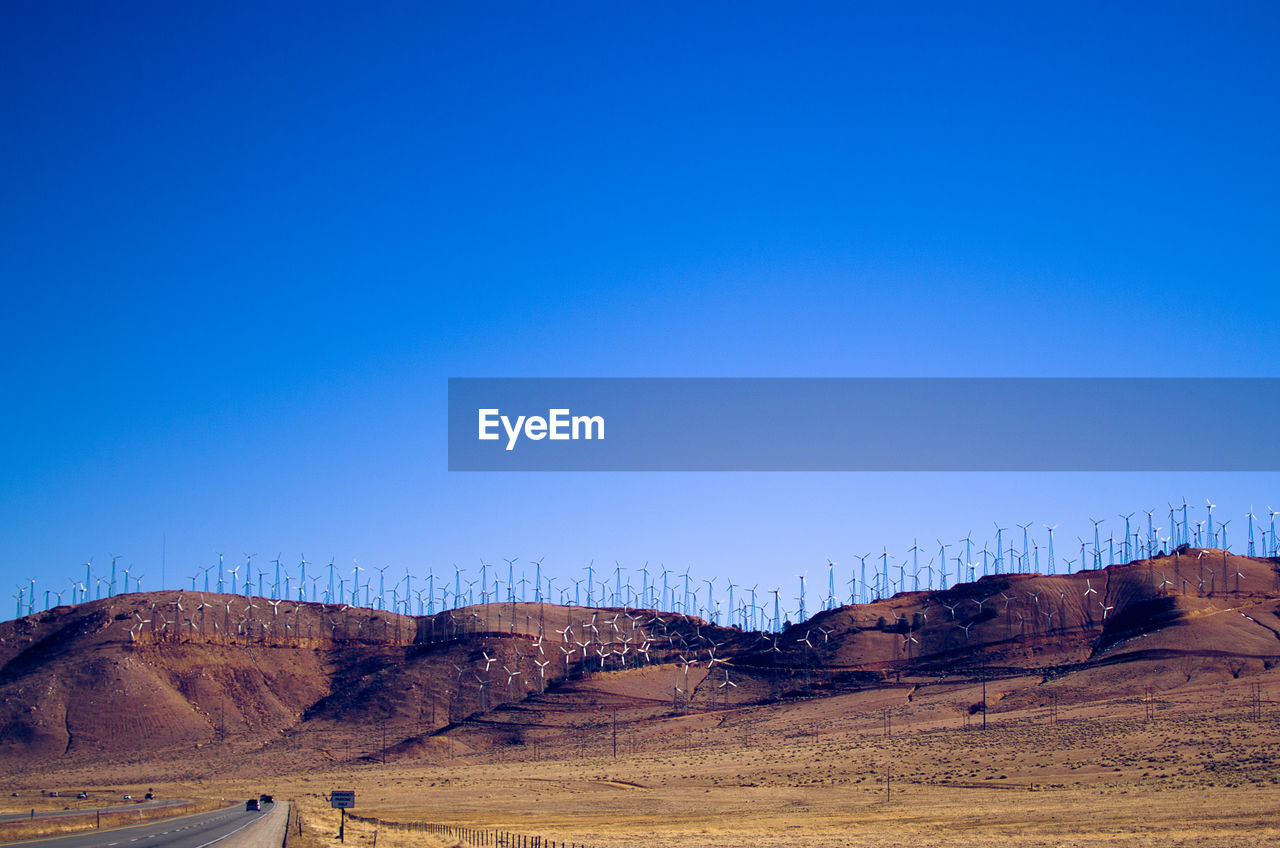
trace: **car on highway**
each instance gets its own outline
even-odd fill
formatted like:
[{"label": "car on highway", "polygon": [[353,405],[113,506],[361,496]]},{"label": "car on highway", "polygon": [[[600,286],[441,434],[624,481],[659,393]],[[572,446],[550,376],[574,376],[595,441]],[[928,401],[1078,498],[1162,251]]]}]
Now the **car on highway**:
[{"label": "car on highway", "polygon": [[260,803],[273,803],[273,795],[264,793],[259,796]]},{"label": "car on highway", "polygon": [[77,799],[87,799],[88,797],[87,792],[82,791],[77,793]]},{"label": "car on highway", "polygon": [[123,800],[132,800],[132,798],[131,794],[124,794],[123,796]]},{"label": "car on highway", "polygon": [[245,807],[246,811],[261,811],[261,806],[258,798],[252,798],[247,800]]}]

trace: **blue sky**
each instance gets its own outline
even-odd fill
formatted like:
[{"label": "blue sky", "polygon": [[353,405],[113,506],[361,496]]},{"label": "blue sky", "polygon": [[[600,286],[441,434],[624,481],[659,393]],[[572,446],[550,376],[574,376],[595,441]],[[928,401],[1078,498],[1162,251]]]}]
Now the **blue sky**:
[{"label": "blue sky", "polygon": [[1277,11],[1274,4],[720,4],[226,4],[11,2],[0,7],[0,179],[0,398],[0,587],[40,574],[63,582],[117,551],[158,585],[162,537],[170,586],[222,550],[438,571],[508,556],[545,557],[552,572],[577,572],[586,561],[655,562],[764,585],[876,548],[1032,520],[1083,534],[1088,518],[1212,497],[1239,524],[1247,507],[1280,506],[1280,474],[451,475],[445,471],[445,390],[449,376],[1279,376]]}]

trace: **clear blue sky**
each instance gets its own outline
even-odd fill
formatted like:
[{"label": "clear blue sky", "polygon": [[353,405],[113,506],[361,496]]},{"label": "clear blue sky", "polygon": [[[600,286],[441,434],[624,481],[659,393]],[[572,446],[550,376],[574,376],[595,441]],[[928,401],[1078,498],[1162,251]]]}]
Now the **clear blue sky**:
[{"label": "clear blue sky", "polygon": [[448,376],[1280,376],[1279,8],[1274,3],[517,4],[9,2],[0,5],[0,589],[33,575],[63,584],[116,551],[156,588],[165,537],[170,586],[225,551],[413,569],[545,555],[551,573],[576,573],[588,561],[654,562],[765,586],[865,551],[1029,521],[1059,523],[1071,538],[1096,517],[1213,497],[1241,546],[1244,510],[1280,504],[1280,475],[450,474],[445,470],[445,390]]}]

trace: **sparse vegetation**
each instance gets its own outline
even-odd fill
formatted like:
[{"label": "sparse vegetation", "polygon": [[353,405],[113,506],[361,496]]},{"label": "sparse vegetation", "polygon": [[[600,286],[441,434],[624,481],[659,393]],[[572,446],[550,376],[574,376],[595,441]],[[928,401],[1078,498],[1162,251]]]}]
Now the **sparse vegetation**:
[{"label": "sparse vegetation", "polygon": [[[323,800],[328,789],[355,788],[361,817],[378,818],[380,848],[448,845],[413,822],[508,830],[601,848],[630,845],[889,846],[919,842],[960,848],[1009,841],[1022,845],[1263,845],[1280,836],[1272,819],[1279,775],[1274,633],[1256,622],[1274,619],[1280,600],[1254,586],[1247,598],[1172,597],[1158,620],[1112,614],[1105,635],[1087,613],[1080,579],[1015,575],[938,597],[921,595],[824,613],[777,636],[763,637],[689,620],[546,606],[546,633],[618,616],[619,631],[648,642],[646,657],[563,660],[561,636],[537,639],[539,609],[517,605],[518,632],[471,631],[439,623],[424,642],[366,611],[291,610],[278,643],[270,626],[246,627],[241,640],[122,642],[111,605],[6,625],[0,756],[25,795],[9,805],[18,811],[42,789],[96,787],[117,798],[123,785],[158,785],[163,797],[242,798],[268,789],[296,802],[303,828],[290,836],[293,848],[331,845],[338,817]],[[1108,607],[1140,609],[1158,585],[1146,568],[1116,569],[1105,585]],[[329,645],[299,644],[288,632],[329,630]],[[356,818],[347,839],[372,848],[372,826]],[[546,685],[534,684],[534,657],[550,657]],[[147,595],[110,603],[148,603]]]}]

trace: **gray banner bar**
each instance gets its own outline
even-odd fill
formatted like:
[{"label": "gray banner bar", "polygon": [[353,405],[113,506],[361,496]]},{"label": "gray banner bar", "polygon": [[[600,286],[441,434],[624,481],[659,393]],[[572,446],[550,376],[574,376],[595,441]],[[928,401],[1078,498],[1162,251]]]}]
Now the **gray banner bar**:
[{"label": "gray banner bar", "polygon": [[1280,471],[1280,379],[1270,378],[549,378],[453,378],[449,380],[449,470],[458,471]]}]

